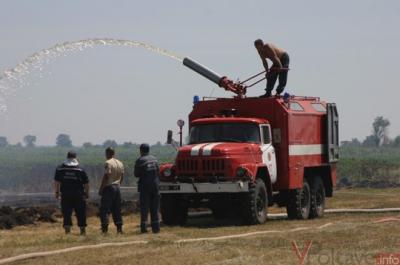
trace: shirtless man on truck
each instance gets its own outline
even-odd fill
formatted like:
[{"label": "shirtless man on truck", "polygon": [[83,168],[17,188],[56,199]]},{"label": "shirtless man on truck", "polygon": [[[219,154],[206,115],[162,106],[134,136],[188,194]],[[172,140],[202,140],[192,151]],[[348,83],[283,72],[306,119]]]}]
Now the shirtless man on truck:
[{"label": "shirtless man on truck", "polygon": [[[289,64],[289,56],[287,52],[280,48],[272,44],[266,43],[266,44],[260,39],[256,39],[254,44],[259,54],[266,71],[266,77],[267,81],[266,88],[266,93],[260,97],[270,97],[275,84],[278,77],[279,77],[279,83],[276,89],[276,95],[280,95],[283,91],[286,85],[287,81],[288,70]],[[268,68],[268,64],[267,59],[271,60],[273,64],[272,64],[271,68]]]}]

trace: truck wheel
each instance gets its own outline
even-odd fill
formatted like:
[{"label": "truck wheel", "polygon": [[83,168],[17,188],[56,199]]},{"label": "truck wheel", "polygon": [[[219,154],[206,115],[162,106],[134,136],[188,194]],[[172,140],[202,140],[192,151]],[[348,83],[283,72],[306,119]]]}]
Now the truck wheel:
[{"label": "truck wheel", "polygon": [[247,224],[261,224],[265,222],[267,218],[267,212],[268,198],[264,181],[261,179],[257,179],[255,185],[250,188],[249,192],[245,194],[242,203],[241,207],[242,217]]},{"label": "truck wheel", "polygon": [[322,180],[320,177],[316,177],[311,181],[310,190],[310,218],[316,218],[321,217],[324,215],[325,203],[325,188]]},{"label": "truck wheel", "polygon": [[185,225],[187,220],[188,213],[188,209],[182,197],[183,196],[172,194],[163,194],[161,198],[161,213],[163,224],[168,225]]},{"label": "truck wheel", "polygon": [[163,194],[161,197],[161,203],[160,207],[162,219],[162,222],[166,225],[174,225],[175,223],[175,218],[176,210],[174,204],[174,199],[172,195],[168,194]]},{"label": "truck wheel", "polygon": [[292,190],[289,193],[287,205],[286,207],[287,209],[288,218],[291,219],[306,219],[309,217],[310,211],[310,187],[307,181],[304,178],[304,181],[302,189],[298,189]]}]

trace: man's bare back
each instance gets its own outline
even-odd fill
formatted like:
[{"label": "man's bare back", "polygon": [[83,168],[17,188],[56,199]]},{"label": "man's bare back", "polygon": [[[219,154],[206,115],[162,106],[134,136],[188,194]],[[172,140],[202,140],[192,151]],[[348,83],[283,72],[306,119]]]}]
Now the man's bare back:
[{"label": "man's bare back", "polygon": [[284,50],[272,44],[267,43],[257,47],[258,52],[261,58],[266,69],[267,71],[268,69],[268,64],[265,62],[264,64],[265,59],[268,59],[272,61],[275,67],[277,67],[281,68],[282,66],[280,59],[285,52]]},{"label": "man's bare back", "polygon": [[[269,43],[265,44],[259,52],[260,56],[262,56],[267,59],[270,59],[273,63],[277,64],[280,64],[280,59],[283,54],[285,51],[282,49],[272,44],[267,44]],[[279,63],[278,62],[279,60]]]}]

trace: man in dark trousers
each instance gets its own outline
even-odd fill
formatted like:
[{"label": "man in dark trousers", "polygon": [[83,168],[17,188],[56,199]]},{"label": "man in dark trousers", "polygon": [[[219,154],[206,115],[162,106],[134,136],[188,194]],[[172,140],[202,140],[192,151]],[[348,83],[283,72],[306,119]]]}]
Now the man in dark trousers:
[{"label": "man in dark trousers", "polygon": [[86,199],[88,199],[89,193],[89,186],[87,174],[85,172],[79,165],[76,153],[70,150],[67,155],[67,160],[57,167],[54,178],[55,196],[58,200],[61,195],[61,205],[63,217],[63,224],[66,234],[70,234],[72,223],[71,217],[74,209],[77,219],[78,225],[80,228],[80,235],[86,235]]},{"label": "man in dark trousers", "polygon": [[140,157],[136,161],[134,169],[134,173],[135,177],[139,178],[138,185],[138,190],[140,194],[141,222],[141,233],[146,233],[147,231],[146,225],[148,217],[148,213],[150,209],[151,221],[151,227],[153,233],[160,233],[159,214],[160,195],[159,192],[159,167],[157,159],[153,156],[149,154],[150,148],[148,144],[140,144]]},{"label": "man in dark trousers", "polygon": [[105,165],[105,171],[100,188],[99,189],[99,194],[101,197],[100,216],[102,233],[105,234],[108,232],[109,217],[109,213],[111,212],[115,226],[117,227],[117,233],[122,235],[122,226],[123,224],[121,212],[121,200],[120,185],[123,179],[124,171],[124,167],[121,161],[115,158],[115,152],[113,148],[109,147],[105,151],[106,160]]},{"label": "man in dark trousers", "polygon": [[[257,39],[254,43],[255,47],[257,50],[262,61],[264,67],[266,71],[266,77],[267,81],[266,88],[266,93],[260,97],[270,97],[275,84],[278,77],[279,77],[279,83],[276,89],[276,95],[279,96],[283,91],[286,85],[287,81],[288,72],[289,64],[289,56],[287,52],[280,48],[272,44],[268,43],[264,44],[264,43],[261,39]],[[272,64],[271,68],[268,68],[268,64],[267,59],[271,60],[273,64]]]}]

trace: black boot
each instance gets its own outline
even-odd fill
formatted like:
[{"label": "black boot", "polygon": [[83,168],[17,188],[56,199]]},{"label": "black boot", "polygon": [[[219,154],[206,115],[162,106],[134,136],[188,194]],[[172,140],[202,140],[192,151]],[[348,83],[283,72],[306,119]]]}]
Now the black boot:
[{"label": "black boot", "polygon": [[276,97],[280,97],[282,92],[283,92],[283,89],[281,89],[277,88],[276,93]]},{"label": "black boot", "polygon": [[160,226],[159,222],[155,222],[151,224],[152,228],[152,232],[155,233],[159,233],[160,231]]},{"label": "black boot", "polygon": [[84,227],[80,227],[80,234],[81,236],[85,236],[86,234],[86,228]]},{"label": "black boot", "polygon": [[260,98],[267,98],[271,97],[271,91],[268,90],[267,89],[265,94],[260,96]]},{"label": "black boot", "polygon": [[101,229],[103,235],[104,233],[104,235],[108,233],[108,226],[102,226]]},{"label": "black boot", "polygon": [[147,233],[148,231],[147,230],[146,223],[141,223],[140,228],[141,226],[141,233]]},{"label": "black boot", "polygon": [[65,235],[66,234],[70,234],[71,230],[71,226],[64,226]]},{"label": "black boot", "polygon": [[117,228],[117,234],[123,234],[122,225],[118,225]]}]

